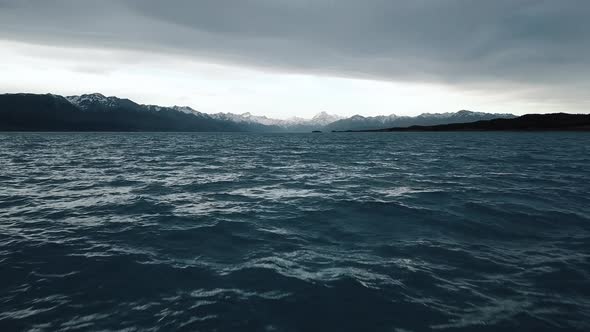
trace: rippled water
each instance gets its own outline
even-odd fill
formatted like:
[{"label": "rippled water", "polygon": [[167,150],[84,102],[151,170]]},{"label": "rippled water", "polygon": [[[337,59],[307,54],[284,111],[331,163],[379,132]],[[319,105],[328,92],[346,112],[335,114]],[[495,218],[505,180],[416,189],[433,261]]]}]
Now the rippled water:
[{"label": "rippled water", "polygon": [[401,133],[318,134],[135,134],[1,134],[0,144],[0,330],[112,330],[291,331],[391,331],[456,330],[495,331],[590,330],[590,135],[581,133]]}]

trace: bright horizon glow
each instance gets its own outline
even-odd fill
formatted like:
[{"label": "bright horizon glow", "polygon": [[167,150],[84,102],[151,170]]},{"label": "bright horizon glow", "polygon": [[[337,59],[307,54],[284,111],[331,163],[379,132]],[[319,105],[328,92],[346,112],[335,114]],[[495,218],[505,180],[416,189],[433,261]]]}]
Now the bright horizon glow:
[{"label": "bright horizon glow", "polygon": [[493,113],[511,113],[515,114],[584,111],[568,109],[568,105],[559,100],[536,100],[537,93],[530,87],[499,88],[494,86],[464,88],[442,83],[394,82],[313,74],[297,74],[289,72],[242,66],[186,56],[104,48],[57,47],[4,40],[0,40],[0,47],[3,51],[0,55],[0,93],[51,93],[63,95],[75,95],[98,92],[108,96],[127,98],[141,104],[189,106],[204,113],[230,112],[235,113],[249,113],[281,119],[295,117],[310,118],[322,111],[347,117],[358,114],[365,116],[455,112],[463,109]]}]

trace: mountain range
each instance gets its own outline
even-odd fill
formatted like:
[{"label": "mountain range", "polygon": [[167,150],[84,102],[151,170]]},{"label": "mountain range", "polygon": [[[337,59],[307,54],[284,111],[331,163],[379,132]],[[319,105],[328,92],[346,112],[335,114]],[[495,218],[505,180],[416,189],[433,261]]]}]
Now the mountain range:
[{"label": "mountain range", "polygon": [[514,118],[500,118],[464,123],[453,123],[427,126],[417,125],[406,127],[399,127],[368,130],[347,130],[347,132],[397,132],[420,131],[432,131],[436,132],[445,131],[590,131],[590,114],[579,114],[553,113],[551,114],[528,114]]},{"label": "mountain range", "polygon": [[462,123],[499,118],[515,118],[513,114],[494,114],[468,111],[464,110],[452,113],[425,113],[414,117],[393,115],[368,117],[357,115],[346,118],[322,112],[310,119],[295,117],[287,119],[276,119],[244,113],[240,114],[224,113],[207,114],[185,106],[176,106],[168,107],[153,105],[142,105],[125,98],[107,97],[98,93],[67,97],[51,94],[20,94],[0,94],[0,131],[235,131],[258,132],[308,132],[314,130],[361,130],[418,125],[427,126],[452,123]]}]

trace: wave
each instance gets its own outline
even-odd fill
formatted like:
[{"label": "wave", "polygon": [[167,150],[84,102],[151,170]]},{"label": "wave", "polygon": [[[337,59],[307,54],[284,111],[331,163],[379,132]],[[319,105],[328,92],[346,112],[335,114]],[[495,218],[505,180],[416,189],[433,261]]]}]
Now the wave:
[{"label": "wave", "polygon": [[0,330],[172,330],[353,331],[494,330],[517,329],[544,331],[590,329],[590,252],[590,180],[587,133],[560,133],[555,135],[495,133],[457,133],[336,135],[178,134],[14,134],[0,135],[0,180],[4,186],[0,196]]}]

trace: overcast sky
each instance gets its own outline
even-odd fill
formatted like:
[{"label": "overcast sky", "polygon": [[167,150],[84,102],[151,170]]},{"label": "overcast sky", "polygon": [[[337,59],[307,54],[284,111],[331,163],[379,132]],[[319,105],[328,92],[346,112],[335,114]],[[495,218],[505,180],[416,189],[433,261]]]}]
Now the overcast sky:
[{"label": "overcast sky", "polygon": [[97,92],[129,98],[141,103],[165,105],[187,105],[204,112],[245,112],[283,118],[295,115],[309,117],[321,111],[343,115],[414,114],[425,112],[449,112],[464,109],[500,113],[590,112],[590,1],[586,0],[411,0],[232,0],[0,0],[0,92],[24,92],[74,94]]}]

